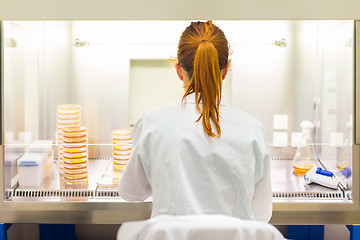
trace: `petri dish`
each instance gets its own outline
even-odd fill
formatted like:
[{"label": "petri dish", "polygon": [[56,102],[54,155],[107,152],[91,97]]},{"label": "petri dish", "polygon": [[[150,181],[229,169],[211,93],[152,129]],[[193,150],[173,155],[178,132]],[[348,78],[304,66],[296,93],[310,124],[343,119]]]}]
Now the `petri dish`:
[{"label": "petri dish", "polygon": [[70,132],[64,132],[63,137],[64,139],[65,137],[68,138],[83,137],[87,136],[87,132],[74,132],[68,133]]},{"label": "petri dish", "polygon": [[127,166],[125,165],[121,165],[113,164],[113,167],[114,171],[124,171],[125,167]]},{"label": "petri dish", "polygon": [[75,174],[68,172],[66,172],[64,167],[64,177],[66,180],[70,180],[81,179],[86,178],[88,177],[88,173],[87,172],[81,173],[73,173]]},{"label": "petri dish", "polygon": [[68,146],[63,146],[63,152],[66,153],[78,153],[87,151],[88,149],[86,145],[71,146],[71,147],[67,145]]},{"label": "petri dish", "polygon": [[64,166],[64,172],[70,174],[79,174],[88,172],[88,170],[87,166],[86,166],[82,168],[69,168],[66,166]]},{"label": "petri dish", "polygon": [[86,150],[87,151],[79,152],[69,152],[71,153],[64,151],[62,152],[63,156],[69,158],[82,158],[88,156],[88,151]]},{"label": "petri dish", "polygon": [[115,155],[119,155],[123,156],[130,155],[131,154],[131,150],[125,150],[127,151],[123,150],[125,151],[119,150],[121,151],[114,149],[113,150],[113,154]]},{"label": "petri dish", "polygon": [[65,184],[70,185],[86,184],[88,183],[88,178],[86,177],[87,178],[77,179],[68,179],[64,177],[65,181]]},{"label": "petri dish", "polygon": [[82,169],[87,168],[88,165],[87,162],[77,163],[70,163],[64,162],[63,167],[64,165],[64,168],[72,170],[78,169]]},{"label": "petri dish", "polygon": [[65,137],[64,135],[63,140],[63,142],[66,143],[79,143],[86,142],[88,138],[86,137],[88,136],[74,137]]},{"label": "petri dish", "polygon": [[114,130],[112,133],[112,136],[117,136],[126,135],[130,135],[131,133],[132,132],[128,129],[122,129],[118,130]]},{"label": "petri dish", "polygon": [[80,126],[80,122],[77,122],[75,123],[66,124],[62,123],[57,123],[57,128],[61,128],[62,129],[65,127],[75,127]]},{"label": "petri dish", "polygon": [[131,139],[129,140],[114,140],[113,138],[112,143],[115,145],[121,145],[132,144],[133,143]]},{"label": "petri dish", "polygon": [[117,188],[120,182],[120,178],[119,178],[114,175],[112,176],[108,175],[104,175],[104,176],[97,180],[97,185],[99,188],[103,188],[107,189],[112,188]]},{"label": "petri dish", "polygon": [[80,114],[81,116],[80,111],[79,113],[69,114],[65,114],[57,113],[57,119],[64,119],[62,120],[69,119],[75,119],[80,118]]},{"label": "petri dish", "polygon": [[124,161],[129,160],[130,155],[114,155],[113,158],[118,161]]},{"label": "petri dish", "polygon": [[75,126],[73,127],[67,127],[63,129],[64,133],[68,133],[79,132],[87,132],[87,128],[83,126]]},{"label": "petri dish", "polygon": [[119,161],[115,159],[113,159],[113,163],[117,165],[127,165],[128,161],[127,160]]},{"label": "petri dish", "polygon": [[70,114],[79,113],[81,110],[81,106],[77,104],[62,104],[57,106],[57,113],[64,114]]},{"label": "petri dish", "polygon": [[86,157],[74,158],[69,158],[65,156],[63,156],[64,158],[64,163],[72,164],[81,163],[87,163],[88,159],[87,155]]},{"label": "petri dish", "polygon": [[72,148],[83,147],[87,147],[87,145],[88,141],[86,139],[86,141],[74,143],[65,143],[61,144],[65,147],[63,148]]},{"label": "petri dish", "polygon": [[122,145],[113,145],[113,149],[120,151],[124,151],[133,149],[132,148],[132,145],[130,144],[124,144]]},{"label": "petri dish", "polygon": [[57,123],[60,124],[64,124],[66,125],[71,124],[75,124],[80,122],[81,120],[80,116],[79,118],[69,119],[61,119],[57,118]]},{"label": "petri dish", "polygon": [[122,130],[116,130],[112,132],[112,139],[115,140],[130,140],[131,138],[131,134],[130,130],[124,129]]}]

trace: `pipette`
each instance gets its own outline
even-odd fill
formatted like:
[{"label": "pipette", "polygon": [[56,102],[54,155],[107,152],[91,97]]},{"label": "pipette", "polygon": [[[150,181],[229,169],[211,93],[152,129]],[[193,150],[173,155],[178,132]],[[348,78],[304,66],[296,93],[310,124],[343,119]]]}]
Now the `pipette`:
[{"label": "pipette", "polygon": [[333,178],[333,173],[320,168],[321,167],[314,167],[308,171],[305,175],[304,177],[306,184],[315,183],[329,188],[338,189],[339,181],[335,178]]}]

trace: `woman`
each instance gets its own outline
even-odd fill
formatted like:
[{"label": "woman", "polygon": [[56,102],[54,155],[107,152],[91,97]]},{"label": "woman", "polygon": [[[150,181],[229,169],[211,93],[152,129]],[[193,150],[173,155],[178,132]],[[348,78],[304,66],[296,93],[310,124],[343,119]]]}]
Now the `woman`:
[{"label": "woman", "polygon": [[178,44],[178,62],[175,66],[178,77],[183,81],[185,92],[182,103],[172,107],[161,109],[146,113],[137,123],[133,131],[134,146],[131,157],[122,177],[119,189],[120,195],[123,199],[130,201],[142,201],[153,194],[153,206],[152,217],[162,214],[180,215],[199,214],[220,214],[234,216],[244,219],[254,219],[268,222],[271,217],[272,211],[272,197],[270,177],[270,160],[265,139],[265,131],[261,123],[250,115],[228,105],[222,97],[222,80],[226,77],[229,67],[228,58],[229,52],[228,43],[223,31],[210,22],[193,22],[183,33]]}]

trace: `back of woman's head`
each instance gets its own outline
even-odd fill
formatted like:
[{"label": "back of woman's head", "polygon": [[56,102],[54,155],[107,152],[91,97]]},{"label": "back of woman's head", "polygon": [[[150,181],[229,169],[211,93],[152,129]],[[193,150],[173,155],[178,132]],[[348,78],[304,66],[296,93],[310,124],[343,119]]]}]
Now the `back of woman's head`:
[{"label": "back of woman's head", "polygon": [[[222,81],[221,70],[224,69],[228,61],[229,49],[227,40],[222,30],[216,26],[210,21],[205,22],[192,22],[181,35],[178,47],[178,63],[187,73],[190,81],[185,87],[185,93],[183,99],[191,93],[195,93],[195,99],[197,108],[200,114],[198,121],[202,118],[203,127],[206,133],[212,137],[221,137],[221,130],[219,122],[219,110],[221,98],[222,86]],[[216,129],[216,133],[213,131],[211,121]],[[200,100],[202,104],[200,108]]]}]

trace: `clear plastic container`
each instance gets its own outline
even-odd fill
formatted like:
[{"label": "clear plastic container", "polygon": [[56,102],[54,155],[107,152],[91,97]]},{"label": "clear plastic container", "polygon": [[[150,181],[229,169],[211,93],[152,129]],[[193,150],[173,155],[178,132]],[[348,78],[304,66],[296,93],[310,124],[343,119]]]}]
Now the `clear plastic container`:
[{"label": "clear plastic container", "polygon": [[17,167],[19,179],[19,186],[40,186],[41,183],[46,176],[46,169],[45,162],[47,157],[47,153],[32,153],[26,152],[17,162]]}]

